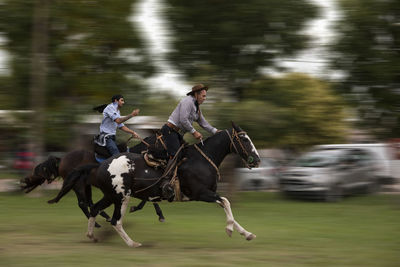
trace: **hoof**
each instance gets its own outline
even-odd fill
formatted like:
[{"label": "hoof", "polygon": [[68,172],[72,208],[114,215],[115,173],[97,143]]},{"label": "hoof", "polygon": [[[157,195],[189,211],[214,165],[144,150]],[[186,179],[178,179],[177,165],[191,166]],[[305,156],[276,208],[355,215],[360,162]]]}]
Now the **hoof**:
[{"label": "hoof", "polygon": [[159,218],[159,222],[165,222],[165,218]]},{"label": "hoof", "polygon": [[229,228],[225,228],[227,234],[230,238],[232,236],[233,230]]},{"label": "hoof", "polygon": [[49,205],[50,204],[57,203],[58,201],[56,199],[52,199],[47,201]]},{"label": "hoof", "polygon": [[136,211],[136,206],[131,206],[129,210],[130,214],[131,213]]},{"label": "hoof", "polygon": [[256,235],[251,233],[251,234],[246,237],[246,240],[249,241],[250,241],[256,238]]},{"label": "hoof", "polygon": [[129,247],[136,248],[142,246],[142,244],[134,241],[130,242],[128,244]]},{"label": "hoof", "polygon": [[95,236],[87,233],[86,236],[95,243],[99,242],[98,241],[98,239],[94,237]]}]

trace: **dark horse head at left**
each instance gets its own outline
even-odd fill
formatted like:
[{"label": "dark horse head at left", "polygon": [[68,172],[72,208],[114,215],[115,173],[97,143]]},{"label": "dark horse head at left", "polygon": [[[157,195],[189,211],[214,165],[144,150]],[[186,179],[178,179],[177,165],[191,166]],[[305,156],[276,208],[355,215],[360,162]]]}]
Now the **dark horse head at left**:
[{"label": "dark horse head at left", "polygon": [[[181,191],[188,200],[203,201],[219,204],[225,211],[227,220],[226,231],[229,237],[235,229],[248,240],[254,239],[255,235],[247,231],[234,219],[228,199],[220,196],[216,193],[219,174],[218,168],[227,154],[232,152],[239,155],[249,168],[258,166],[260,159],[259,155],[248,134],[232,122],[232,128],[219,132],[205,140],[203,144],[188,145],[182,152],[184,160],[179,163],[177,172]],[[164,199],[162,188],[162,170],[155,169],[148,167],[140,155],[131,153],[123,153],[114,156],[102,162],[100,166],[96,166],[96,183],[105,196],[91,207],[87,235],[91,240],[97,241],[93,233],[96,215],[114,203],[114,211],[111,223],[129,247],[137,247],[141,244],[132,240],[126,233],[122,226],[122,219],[131,197],[149,201],[159,201]],[[85,167],[74,172],[75,177],[87,173],[91,166]],[[61,196],[74,186],[72,182],[66,187],[62,188],[59,195]]]}]

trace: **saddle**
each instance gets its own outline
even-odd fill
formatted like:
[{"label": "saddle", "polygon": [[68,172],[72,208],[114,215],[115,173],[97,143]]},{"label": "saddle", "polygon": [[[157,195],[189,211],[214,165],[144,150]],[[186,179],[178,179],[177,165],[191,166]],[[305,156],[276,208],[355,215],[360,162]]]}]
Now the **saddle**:
[{"label": "saddle", "polygon": [[165,159],[155,158],[152,154],[147,151],[144,151],[142,152],[143,158],[148,166],[152,168],[156,169],[160,168],[165,169],[167,164],[167,160]]},{"label": "saddle", "polygon": [[[94,150],[95,154],[101,158],[105,158],[104,159],[108,158],[112,156],[104,144],[103,146],[99,144],[101,142],[96,142],[96,140],[98,140],[100,136],[101,135],[97,135],[95,136],[94,137],[94,143],[93,141]],[[127,143],[119,143],[121,144],[117,144],[117,146],[120,152],[125,152],[128,150],[127,145]]]}]

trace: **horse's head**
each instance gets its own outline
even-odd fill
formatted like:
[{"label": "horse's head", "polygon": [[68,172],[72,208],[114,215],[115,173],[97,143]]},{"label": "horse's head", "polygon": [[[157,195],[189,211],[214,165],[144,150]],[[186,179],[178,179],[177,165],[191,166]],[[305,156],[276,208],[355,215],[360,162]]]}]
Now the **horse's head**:
[{"label": "horse's head", "polygon": [[258,153],[255,147],[250,138],[245,131],[244,131],[237,125],[233,122],[232,123],[232,129],[231,146],[233,147],[232,151],[236,152],[245,162],[248,168],[257,167],[259,167],[258,166],[260,162],[260,158]]},{"label": "horse's head", "polygon": [[38,186],[42,184],[47,180],[48,183],[51,183],[58,175],[58,167],[60,160],[60,158],[50,156],[46,161],[36,166],[32,174],[20,180],[20,186],[22,190],[26,190],[25,192],[27,193],[31,191]]}]

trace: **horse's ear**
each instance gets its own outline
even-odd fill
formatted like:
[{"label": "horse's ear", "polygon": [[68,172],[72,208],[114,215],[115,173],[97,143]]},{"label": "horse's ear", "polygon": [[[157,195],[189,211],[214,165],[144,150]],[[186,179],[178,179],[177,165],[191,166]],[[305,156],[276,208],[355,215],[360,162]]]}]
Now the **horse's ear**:
[{"label": "horse's ear", "polygon": [[242,131],[241,130],[241,128],[232,121],[231,120],[232,127],[238,132]]}]

